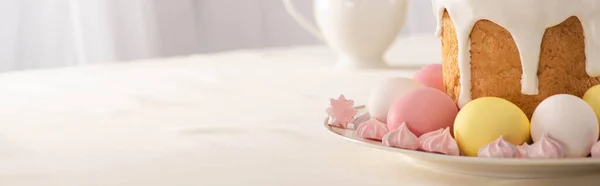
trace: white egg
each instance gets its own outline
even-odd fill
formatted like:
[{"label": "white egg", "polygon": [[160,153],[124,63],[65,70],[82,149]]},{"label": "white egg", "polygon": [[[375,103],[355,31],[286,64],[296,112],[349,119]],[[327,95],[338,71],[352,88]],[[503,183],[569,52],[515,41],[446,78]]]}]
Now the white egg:
[{"label": "white egg", "polygon": [[403,96],[408,92],[417,88],[424,87],[421,83],[408,78],[399,77],[389,79],[375,88],[370,95],[369,100],[366,106],[370,114],[377,119],[382,122],[387,123],[387,116],[390,106],[397,100]]},{"label": "white egg", "polygon": [[540,139],[544,133],[548,133],[551,137],[560,142],[564,147],[566,157],[583,157],[589,155],[593,144],[598,141],[599,135],[599,129],[598,120],[591,106],[578,97],[566,94],[560,94],[549,97],[542,101],[534,111],[531,121],[531,134],[534,142]]}]

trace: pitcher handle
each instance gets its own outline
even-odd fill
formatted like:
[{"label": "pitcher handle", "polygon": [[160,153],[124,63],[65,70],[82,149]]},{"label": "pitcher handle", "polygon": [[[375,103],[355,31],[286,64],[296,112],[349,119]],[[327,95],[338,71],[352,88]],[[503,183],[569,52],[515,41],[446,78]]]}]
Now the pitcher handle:
[{"label": "pitcher handle", "polygon": [[299,25],[308,31],[316,37],[322,41],[324,41],[324,38],[321,32],[318,27],[307,19],[300,13],[298,12],[293,3],[292,0],[283,0],[284,5],[286,10],[291,16],[295,21],[299,23]]}]

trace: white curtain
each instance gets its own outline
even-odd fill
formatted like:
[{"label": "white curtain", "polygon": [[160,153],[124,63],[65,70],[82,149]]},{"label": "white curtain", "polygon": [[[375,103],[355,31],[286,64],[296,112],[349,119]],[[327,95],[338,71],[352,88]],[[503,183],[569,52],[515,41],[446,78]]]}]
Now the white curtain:
[{"label": "white curtain", "polygon": [[[0,71],[67,66],[112,61],[121,61],[147,58],[210,52],[235,49],[313,44],[318,44],[317,40],[299,27],[286,13],[280,0],[1,0],[0,6]],[[430,1],[412,0],[409,20],[403,34],[422,32],[432,32],[434,26]],[[308,0],[298,0],[299,8],[307,14],[311,14],[312,3]]]},{"label": "white curtain", "polygon": [[195,22],[195,1],[189,0],[178,0],[174,1],[160,0],[1,0],[0,5],[0,22],[2,26],[0,30],[0,71],[34,68],[42,68],[64,66],[111,61],[127,60],[192,53],[196,51],[197,45]]}]

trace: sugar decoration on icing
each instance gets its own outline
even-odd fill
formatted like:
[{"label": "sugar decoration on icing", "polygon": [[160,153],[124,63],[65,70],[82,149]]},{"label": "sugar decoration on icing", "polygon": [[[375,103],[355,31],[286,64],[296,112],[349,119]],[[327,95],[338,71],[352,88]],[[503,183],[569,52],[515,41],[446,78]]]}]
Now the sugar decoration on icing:
[{"label": "sugar decoration on icing", "polygon": [[596,0],[432,0],[434,11],[437,21],[436,36],[441,36],[442,30],[442,16],[446,10],[452,19],[456,32],[458,44],[458,65],[460,73],[460,94],[458,100],[459,108],[472,100],[471,91],[470,42],[469,37],[476,22],[480,20],[489,20],[507,29],[511,34],[519,51],[523,71],[521,83],[522,87],[521,92],[526,95],[535,95],[539,93],[537,73],[542,40],[547,28],[560,24],[571,16],[577,16],[583,27],[585,39],[586,67],[587,74],[592,77],[600,76],[600,2]]}]

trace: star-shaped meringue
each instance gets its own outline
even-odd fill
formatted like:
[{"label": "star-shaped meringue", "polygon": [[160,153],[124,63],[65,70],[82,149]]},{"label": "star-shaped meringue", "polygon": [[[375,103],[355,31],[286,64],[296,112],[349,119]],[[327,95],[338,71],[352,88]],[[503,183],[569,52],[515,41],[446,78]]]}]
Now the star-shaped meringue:
[{"label": "star-shaped meringue", "polygon": [[338,99],[330,99],[330,107],[326,109],[327,114],[330,116],[331,120],[329,124],[336,127],[347,128],[348,124],[354,121],[354,118],[357,112],[358,112],[356,108],[354,108],[354,102],[355,101],[346,99],[344,95],[340,95]]}]

